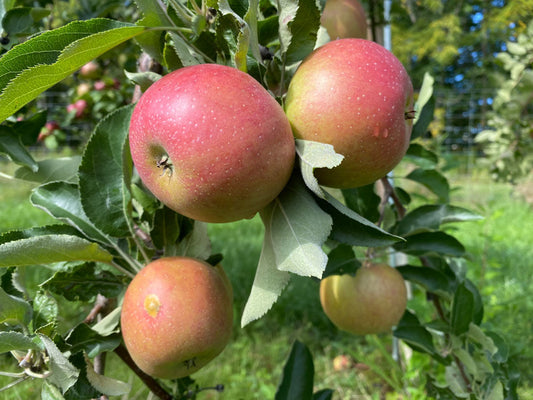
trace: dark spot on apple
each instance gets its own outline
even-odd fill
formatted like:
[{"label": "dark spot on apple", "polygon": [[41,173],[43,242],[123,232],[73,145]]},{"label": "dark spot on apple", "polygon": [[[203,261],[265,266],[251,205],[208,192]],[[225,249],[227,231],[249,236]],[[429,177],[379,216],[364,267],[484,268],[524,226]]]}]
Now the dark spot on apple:
[{"label": "dark spot on apple", "polygon": [[196,358],[192,358],[184,361],[184,365],[185,365],[187,369],[190,369],[196,366]]}]

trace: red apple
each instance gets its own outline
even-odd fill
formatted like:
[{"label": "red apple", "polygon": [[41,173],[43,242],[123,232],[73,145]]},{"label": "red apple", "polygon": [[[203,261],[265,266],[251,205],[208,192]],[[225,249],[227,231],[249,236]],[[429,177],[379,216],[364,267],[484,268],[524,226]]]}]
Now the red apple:
[{"label": "red apple", "polygon": [[126,347],[137,366],[146,373],[154,377],[169,379],[174,379],[190,375],[201,368],[222,352],[231,338],[233,321],[232,287],[221,266],[214,267],[202,261],[185,257],[165,257],[152,262],[140,271],[131,282],[126,290],[121,313],[121,330]]},{"label": "red apple", "polygon": [[368,26],[365,11],[361,3],[357,0],[327,0],[321,16],[321,25],[327,30],[329,37],[333,40],[341,38],[361,38],[366,39]]},{"label": "red apple", "polygon": [[385,264],[366,264],[357,270],[356,275],[331,275],[323,279],[320,284],[320,299],[323,310],[328,317],[339,329],[359,335],[379,333],[390,331],[392,327],[398,324],[405,311],[407,302],[407,292],[404,279],[397,270]]},{"label": "red apple", "polygon": [[340,39],[328,43],[317,49],[304,60],[297,70],[289,86],[285,106],[286,112],[296,138],[332,144],[336,152],[344,156],[342,163],[333,169],[319,169],[315,171],[320,184],[336,188],[351,188],[369,184],[384,176],[394,168],[404,156],[409,144],[412,126],[413,87],[405,68],[393,54],[380,45],[364,39]]},{"label": "red apple", "polygon": [[176,70],[157,81],[144,93],[135,108],[131,119],[129,135],[132,158],[141,179],[148,189],[160,200],[170,208],[188,217],[207,222],[227,222],[251,217],[277,197],[287,182],[292,172],[295,154],[294,140],[289,123],[282,108],[270,94],[251,76],[234,68],[215,64],[203,64]]},{"label": "red apple", "polygon": [[93,86],[95,90],[100,91],[105,89],[107,85],[106,84],[103,80],[99,80],[95,82]]}]

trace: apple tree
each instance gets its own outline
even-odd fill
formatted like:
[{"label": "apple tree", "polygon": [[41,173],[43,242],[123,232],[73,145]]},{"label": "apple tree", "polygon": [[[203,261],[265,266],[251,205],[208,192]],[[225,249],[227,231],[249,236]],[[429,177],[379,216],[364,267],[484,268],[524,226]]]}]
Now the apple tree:
[{"label": "apple tree", "polygon": [[506,75],[501,84],[493,101],[492,110],[487,124],[487,128],[476,137],[476,141],[480,144],[487,155],[487,159],[492,174],[495,179],[512,182],[529,175],[533,166],[533,120],[531,116],[532,108],[533,70],[532,66],[533,56],[533,20],[524,32],[518,35],[516,41],[510,41],[506,43],[506,51],[499,53],[497,59],[505,71]]},{"label": "apple tree", "polygon": [[[124,343],[122,329],[135,324],[124,323],[130,315],[121,315],[126,290],[151,261],[177,257],[195,258],[204,266],[224,264],[223,254],[212,254],[205,220],[175,212],[171,201],[162,201],[149,190],[133,160],[130,139],[132,115],[146,93],[176,71],[190,71],[203,64],[217,64],[233,68],[260,87],[274,108],[285,109],[286,95],[302,61],[333,41],[320,25],[323,4],[307,0],[283,0],[276,2],[208,0],[200,2],[136,0],[133,22],[102,18],[75,20],[58,27],[21,37],[20,43],[5,49],[0,61],[0,151],[19,166],[13,177],[37,183],[28,200],[58,221],[54,224],[7,232],[0,236],[0,349],[13,355],[20,372],[12,374],[14,380],[41,379],[43,399],[84,399],[127,394],[130,386],[107,375],[98,361],[113,351],[162,399],[196,397],[194,381],[187,376],[142,370]],[[393,178],[382,171],[365,186],[329,188],[321,183],[314,170],[334,170],[345,158],[331,143],[301,136],[292,143],[289,174],[272,175],[282,183],[267,201],[246,214],[259,214],[264,225],[264,241],[249,299],[240,317],[242,327],[268,315],[269,311],[295,274],[318,281],[334,275],[352,274],[372,261],[383,262],[400,253],[408,257],[395,269],[411,285],[416,296],[427,298],[422,312],[407,307],[392,331],[394,337],[442,366],[443,376],[428,376],[425,394],[433,398],[516,398],[516,377],[510,368],[505,340],[494,332],[483,329],[483,303],[478,290],[460,264],[467,251],[453,235],[447,224],[480,219],[478,214],[450,203],[450,183],[439,167],[439,157],[418,141],[433,117],[432,77],[427,75],[413,105],[408,94],[395,109],[399,114],[403,129],[380,129],[365,137],[365,141],[393,139],[396,130],[406,138],[401,170],[406,172]],[[25,115],[22,110],[43,92],[71,76],[83,66],[123,44],[133,42],[138,50],[138,69],[126,71],[121,84],[133,88],[131,101],[100,119],[79,157],[35,160],[30,151],[46,121],[41,114]],[[291,350],[275,399],[331,399],[335,394],[327,388],[314,393],[312,356],[304,344],[297,341]],[[196,155],[196,164],[211,164],[213,174],[220,174],[223,157],[239,160],[231,169],[275,164],[280,141],[256,138],[264,145],[253,159],[240,152],[206,140],[206,151]],[[381,104],[369,99],[358,115],[344,111],[343,120],[354,118],[353,125],[367,119],[380,126],[393,117],[379,112],[391,104],[392,95],[378,91],[385,68],[377,59],[372,70],[361,59],[351,62],[353,70],[364,68],[373,85],[367,95],[380,95]],[[222,117],[236,119],[232,133],[251,116],[237,110],[231,112],[213,96],[204,96],[202,105],[194,101],[168,112],[176,96],[153,100],[170,119],[178,120],[184,111],[201,105],[205,126],[219,127],[210,114],[224,110]],[[206,177],[193,168],[194,156],[181,165],[172,152],[161,153],[161,145],[137,142],[155,152],[151,165],[167,191],[173,191],[181,169],[191,167],[199,182]],[[81,301],[94,306],[85,320],[64,332],[57,329],[58,302]],[[36,9],[2,1],[1,15],[4,33],[20,24],[43,15]],[[25,287],[20,266],[46,266],[46,279],[33,288]],[[149,294],[136,307],[158,316],[163,314],[163,303]],[[180,193],[195,192],[188,202],[204,201],[202,186],[180,187]],[[222,195],[235,195],[236,202],[247,200],[236,181]],[[224,207],[238,208],[242,205],[210,199],[207,203],[224,215]],[[259,110],[251,127],[270,123],[269,112]],[[196,356],[186,358],[180,366],[196,370]],[[257,190],[242,178],[245,194],[253,197]],[[247,108],[253,99],[243,92],[238,103]],[[335,106],[324,104],[325,118],[336,113]],[[376,159],[394,150],[384,145]],[[426,194],[421,201],[412,196],[422,188]],[[187,90],[195,90],[195,81],[190,77]],[[374,300],[379,301],[395,292],[384,292]],[[193,334],[204,335],[204,328],[195,327]],[[300,94],[300,101],[315,100]],[[335,102],[336,96],[323,96]],[[175,330],[181,336],[185,327]],[[187,300],[187,289],[180,300]]]}]

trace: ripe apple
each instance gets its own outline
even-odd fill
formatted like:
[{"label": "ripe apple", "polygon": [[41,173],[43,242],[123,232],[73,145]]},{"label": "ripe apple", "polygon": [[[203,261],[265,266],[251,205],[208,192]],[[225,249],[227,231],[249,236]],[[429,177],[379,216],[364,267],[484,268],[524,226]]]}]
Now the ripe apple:
[{"label": "ripe apple", "polygon": [[327,0],[321,16],[321,25],[325,28],[328,33],[329,37],[333,40],[341,38],[361,38],[366,39],[368,26],[365,11],[361,3],[357,0]]},{"label": "ripe apple", "polygon": [[401,161],[408,147],[412,128],[413,87],[405,68],[393,54],[377,43],[363,39],[338,39],[319,47],[304,60],[297,70],[289,86],[285,104],[285,110],[296,138],[332,144],[336,152],[344,156],[342,163],[333,169],[318,169],[314,172],[320,184],[336,188],[352,188],[369,184],[386,175]]},{"label": "ripe apple", "polygon": [[121,313],[121,329],[125,344],[132,358],[139,368],[151,376],[166,379],[173,379],[187,376],[197,371],[221,353],[231,338],[233,319],[233,294],[231,284],[222,268],[218,266],[214,267],[200,260],[184,257],[165,257],[154,261],[145,266],[133,279],[126,290]]},{"label": "ripe apple", "polygon": [[295,147],[290,125],[282,108],[266,90],[248,74],[231,67],[215,64],[203,64],[179,69],[165,76],[150,86],[141,97],[132,114],[129,135],[132,158],[142,181],[155,196],[170,208],[188,217],[207,222],[227,222],[251,217],[278,196],[290,177],[294,163]]},{"label": "ripe apple", "polygon": [[320,300],[324,311],[333,324],[342,330],[360,335],[385,332],[390,331],[393,326],[397,325],[405,311],[407,302],[407,292],[404,279],[398,271],[386,264],[366,264],[357,270],[355,275],[346,274],[342,275],[331,275],[323,279],[320,284]]}]

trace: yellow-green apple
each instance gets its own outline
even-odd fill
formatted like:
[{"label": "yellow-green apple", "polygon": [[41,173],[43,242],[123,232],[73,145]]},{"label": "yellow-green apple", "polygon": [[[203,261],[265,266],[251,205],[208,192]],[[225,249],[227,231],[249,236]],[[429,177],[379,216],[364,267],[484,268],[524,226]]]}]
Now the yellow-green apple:
[{"label": "yellow-green apple", "polygon": [[149,263],[133,279],[126,290],[121,313],[121,330],[126,347],[137,366],[146,373],[154,377],[172,379],[188,376],[201,368],[222,352],[231,338],[233,319],[233,294],[231,284],[222,268],[218,266],[214,267],[200,260],[184,257],[164,257]]},{"label": "yellow-green apple", "polygon": [[409,144],[412,127],[413,86],[407,72],[399,60],[389,51],[377,43],[363,39],[340,39],[328,43],[318,48],[305,59],[296,71],[288,89],[285,105],[286,112],[296,138],[331,144],[344,158],[340,165],[332,169],[322,168],[314,171],[320,184],[336,188],[352,188],[369,184],[383,177],[399,163],[405,154]]},{"label": "yellow-green apple", "polygon": [[129,135],[132,158],[141,179],[148,189],[162,202],[175,211],[191,218],[207,222],[227,222],[251,217],[278,196],[290,177],[294,163],[295,149],[291,128],[283,109],[267,91],[249,75],[237,69],[217,64],[202,64],[176,70],[152,84],[141,97],[132,114]]},{"label": "yellow-green apple", "polygon": [[324,7],[321,17],[321,24],[326,30],[330,38],[333,40],[341,38],[361,38],[366,39],[368,27],[365,11],[359,0],[327,0]]},{"label": "yellow-green apple", "polygon": [[323,310],[333,324],[342,330],[360,335],[385,332],[390,331],[393,326],[397,325],[405,311],[407,302],[407,292],[404,279],[398,271],[386,264],[366,264],[359,268],[355,274],[331,275],[323,279],[320,284],[320,299]]}]

